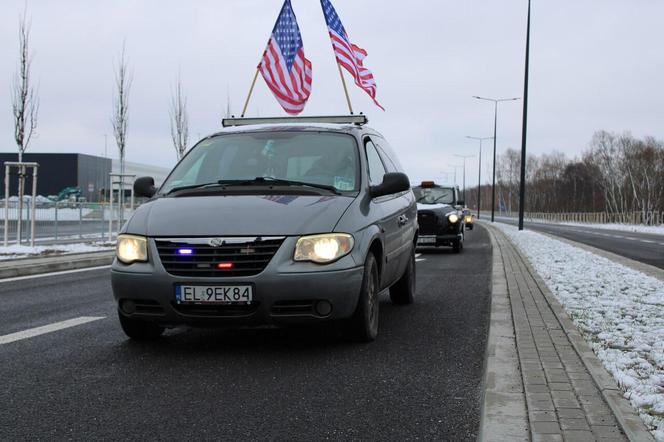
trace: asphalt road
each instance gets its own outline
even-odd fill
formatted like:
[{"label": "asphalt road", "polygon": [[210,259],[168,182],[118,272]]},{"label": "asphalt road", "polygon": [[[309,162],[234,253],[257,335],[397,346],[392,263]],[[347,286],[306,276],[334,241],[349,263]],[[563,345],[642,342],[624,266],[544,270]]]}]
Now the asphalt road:
[{"label": "asphalt road", "polygon": [[[664,269],[664,236],[661,235],[600,229],[589,227],[573,226],[557,224],[549,224],[534,222],[524,222],[524,227],[534,231],[538,231],[561,237],[578,242],[641,262]],[[516,220],[501,218],[496,221],[514,225],[518,225]]]},{"label": "asphalt road", "polygon": [[[108,440],[129,439],[152,440],[347,440],[354,439],[475,441],[479,424],[480,397],[490,300],[491,247],[486,231],[480,227],[467,234],[466,249],[458,256],[447,250],[418,256],[416,304],[404,307],[392,306],[384,295],[381,305],[379,338],[373,344],[346,343],[332,328],[263,330],[174,329],[155,343],[128,342],[118,326],[111,294],[108,269],[0,283],[0,405],[0,440]],[[84,316],[103,318],[80,325],[3,344],[8,334]]]}]

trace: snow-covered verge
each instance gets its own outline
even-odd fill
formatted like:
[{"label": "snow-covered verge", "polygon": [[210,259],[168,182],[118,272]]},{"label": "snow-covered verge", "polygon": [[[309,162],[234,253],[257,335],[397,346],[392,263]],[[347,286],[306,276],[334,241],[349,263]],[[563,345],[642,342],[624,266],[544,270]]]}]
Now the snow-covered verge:
[{"label": "snow-covered verge", "polygon": [[115,246],[114,243],[102,242],[96,243],[87,243],[41,246],[37,246],[33,247],[21,245],[12,245],[5,247],[0,247],[0,261],[22,258],[29,258],[45,256],[50,256],[79,253],[96,252],[98,251],[113,250]]},{"label": "snow-covered verge", "polygon": [[[549,224],[557,224],[570,226],[585,227],[596,229],[600,229],[622,231],[629,232],[653,234],[664,235],[664,225],[654,226],[650,226],[639,224],[628,224],[612,223],[608,224],[588,223],[564,222],[556,222],[538,219],[526,218],[526,222]],[[500,216],[495,216],[496,219],[501,220],[516,220],[516,217]]]},{"label": "snow-covered verge", "polygon": [[623,224],[598,224],[576,223],[566,222],[561,224],[573,226],[588,227],[597,229],[601,229],[621,231],[629,232],[653,234],[664,235],[664,225],[656,226],[637,225]]},{"label": "snow-covered verge", "polygon": [[584,250],[531,231],[518,231],[516,227],[500,224],[496,224],[518,247],[526,256],[553,294],[561,303],[605,367],[613,375],[626,397],[637,410],[657,441],[664,442],[664,282],[651,277]]}]

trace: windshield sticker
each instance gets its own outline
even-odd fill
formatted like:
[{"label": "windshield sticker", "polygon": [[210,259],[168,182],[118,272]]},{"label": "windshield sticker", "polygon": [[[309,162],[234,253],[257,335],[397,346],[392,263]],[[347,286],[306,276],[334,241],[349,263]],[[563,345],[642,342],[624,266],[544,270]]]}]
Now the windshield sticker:
[{"label": "windshield sticker", "polygon": [[213,142],[212,140],[208,140],[200,143],[200,146],[204,147],[208,147],[213,144]]},{"label": "windshield sticker", "polygon": [[334,178],[334,187],[341,191],[352,191],[354,188],[354,184],[353,180],[344,177],[336,176]]}]

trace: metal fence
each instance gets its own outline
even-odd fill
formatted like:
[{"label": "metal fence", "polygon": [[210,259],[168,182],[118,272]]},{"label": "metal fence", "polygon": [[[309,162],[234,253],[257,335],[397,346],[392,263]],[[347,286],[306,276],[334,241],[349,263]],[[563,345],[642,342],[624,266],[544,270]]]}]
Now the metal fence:
[{"label": "metal fence", "polygon": [[[50,244],[87,241],[113,241],[121,225],[120,216],[125,220],[131,216],[132,210],[129,203],[125,206],[122,214],[117,202],[111,209],[107,203],[74,202],[62,201],[60,202],[37,202],[35,207],[34,224],[35,243],[42,244]],[[7,241],[7,245],[22,243],[29,245],[31,238],[32,213],[28,204],[23,204],[21,227],[19,236],[19,201],[2,202],[2,219],[7,214],[7,229],[5,233],[5,225],[0,222],[1,238]]]},{"label": "metal fence", "polygon": [[[652,211],[650,212],[640,212],[618,213],[596,212],[590,213],[586,212],[566,213],[538,213],[528,212],[524,213],[524,218],[530,221],[563,222],[597,224],[630,224],[635,225],[658,226],[664,224],[664,211]],[[516,212],[501,212],[500,216],[515,217],[518,215]]]}]

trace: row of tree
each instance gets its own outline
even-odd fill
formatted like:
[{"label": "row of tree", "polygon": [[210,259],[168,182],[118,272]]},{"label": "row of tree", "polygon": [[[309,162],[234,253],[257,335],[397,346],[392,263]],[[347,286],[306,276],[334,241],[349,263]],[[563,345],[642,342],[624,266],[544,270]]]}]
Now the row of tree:
[{"label": "row of tree", "polygon": [[[17,70],[12,81],[12,111],[14,122],[14,136],[18,151],[18,157],[21,162],[23,155],[36,133],[39,104],[38,92],[34,86],[31,73],[32,57],[30,49],[30,34],[31,24],[28,20],[25,11],[19,20],[19,57]],[[121,173],[124,173],[125,153],[127,138],[129,115],[129,100],[132,78],[123,44],[119,59],[114,69],[115,75],[116,90],[113,100],[111,123],[119,155]],[[178,160],[183,156],[188,147],[189,128],[188,124],[187,102],[184,93],[180,76],[178,74],[172,94],[169,112],[171,131],[171,136]]]},{"label": "row of tree", "polygon": [[[539,156],[531,155],[527,157],[526,174],[526,211],[551,213],[570,212],[606,212],[612,214],[642,213],[645,219],[653,211],[664,211],[664,142],[651,137],[637,138],[628,133],[618,134],[602,131],[595,133],[588,147],[579,158],[569,159],[562,153],[556,152]],[[497,158],[496,173],[496,210],[511,212],[518,211],[521,157],[519,151],[509,149]],[[491,186],[487,185],[481,188],[482,210],[491,210]],[[467,202],[476,206],[478,187],[468,190]]]}]

